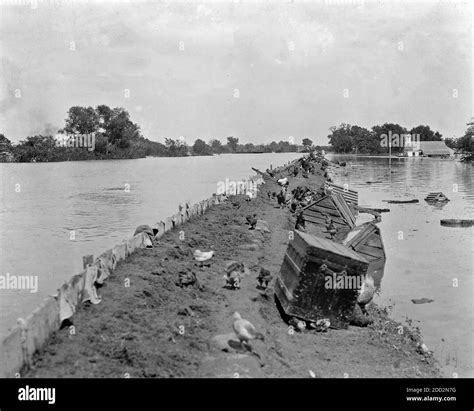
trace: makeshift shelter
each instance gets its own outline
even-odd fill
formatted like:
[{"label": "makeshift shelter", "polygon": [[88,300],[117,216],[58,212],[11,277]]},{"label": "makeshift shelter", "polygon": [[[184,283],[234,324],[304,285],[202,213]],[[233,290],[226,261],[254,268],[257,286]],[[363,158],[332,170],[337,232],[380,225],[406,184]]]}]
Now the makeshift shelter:
[{"label": "makeshift shelter", "polygon": [[356,227],[348,233],[342,244],[352,249],[367,260],[369,263],[367,274],[373,278],[375,286],[379,287],[383,276],[386,259],[386,254],[379,227],[372,222],[369,222]]},{"label": "makeshift shelter", "polygon": [[325,190],[328,194],[330,192],[341,194],[349,205],[350,204],[358,205],[358,192],[353,190],[348,189],[348,187],[346,187],[340,186],[330,182],[325,182],[324,186]]},{"label": "makeshift shelter", "polygon": [[329,319],[332,328],[346,328],[351,318],[361,285],[369,264],[366,259],[349,248],[335,242],[307,234],[296,230],[293,240],[290,240],[280,271],[275,284],[275,295],[286,315],[313,322],[322,319]]},{"label": "makeshift shelter", "polygon": [[[335,191],[330,193],[315,201],[302,209],[303,216],[306,222],[306,229],[308,233],[339,242],[343,240],[347,234],[355,225],[356,218],[343,196]],[[327,218],[331,218],[336,231],[336,235],[331,235],[327,228]]]}]

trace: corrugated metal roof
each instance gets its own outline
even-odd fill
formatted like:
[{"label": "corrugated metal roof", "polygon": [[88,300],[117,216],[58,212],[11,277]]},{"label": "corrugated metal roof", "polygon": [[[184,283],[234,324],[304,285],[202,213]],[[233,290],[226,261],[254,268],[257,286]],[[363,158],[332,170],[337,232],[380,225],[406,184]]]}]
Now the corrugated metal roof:
[{"label": "corrugated metal roof", "polygon": [[414,150],[410,148],[407,148],[406,151],[417,151],[421,150],[424,155],[450,155],[455,151],[446,146],[445,141],[419,141],[419,150]]}]

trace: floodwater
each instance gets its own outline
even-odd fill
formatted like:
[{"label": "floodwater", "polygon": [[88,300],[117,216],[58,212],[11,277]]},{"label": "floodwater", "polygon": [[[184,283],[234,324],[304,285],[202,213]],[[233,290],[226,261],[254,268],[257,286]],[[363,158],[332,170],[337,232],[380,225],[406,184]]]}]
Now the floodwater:
[{"label": "floodwater", "polygon": [[[265,169],[271,164],[277,166],[299,157],[298,153],[279,154],[251,154],[180,158],[152,158],[133,160],[21,164],[0,164],[0,275],[37,276],[38,288],[36,294],[27,290],[0,290],[0,336],[15,324],[17,317],[28,315],[48,294],[53,294],[62,283],[82,270],[82,256],[92,253],[96,256],[133,235],[135,227],[141,224],[153,224],[177,212],[178,203],[203,201],[217,191],[219,182],[238,180],[254,174],[250,167]],[[391,212],[382,214],[381,229],[387,255],[385,272],[376,302],[391,307],[393,318],[403,322],[407,317],[420,328],[429,349],[433,350],[447,376],[474,377],[473,355],[474,339],[473,228],[453,228],[440,226],[440,218],[473,218],[474,200],[473,166],[455,161],[417,158],[397,159],[337,156],[348,161],[348,167],[339,169],[335,181],[359,192],[359,204],[379,208],[389,208]],[[452,200],[443,207],[435,207],[423,202],[424,197],[431,191],[442,191]],[[420,199],[418,204],[386,204],[385,199]],[[432,303],[414,304],[410,299],[431,298]]]},{"label": "floodwater", "polygon": [[[382,221],[378,224],[381,230],[387,255],[387,260],[379,294],[374,300],[379,304],[392,307],[392,317],[404,323],[407,318],[420,328],[426,345],[433,351],[447,377],[474,377],[473,351],[474,347],[474,265],[473,257],[474,229],[445,227],[440,225],[440,220],[448,218],[474,218],[474,198],[473,165],[457,161],[426,158],[408,158],[392,159],[376,157],[331,156],[335,159],[347,161],[347,167],[338,169],[334,183],[348,184],[348,188],[359,192],[359,205],[377,208],[389,208],[390,212],[382,214]],[[450,200],[446,205],[434,207],[423,200],[428,193],[442,191]],[[417,198],[420,202],[416,204],[388,204],[382,200],[404,200]],[[415,304],[410,300],[423,298],[432,299],[431,303]],[[366,221],[374,217],[361,213],[360,218]]]},{"label": "floodwater", "polygon": [[[82,271],[82,256],[90,254],[97,256],[132,236],[136,227],[141,224],[152,225],[176,213],[179,205],[188,201],[194,203],[208,198],[219,189],[226,180],[237,181],[255,174],[250,167],[264,170],[271,165],[275,167],[302,156],[297,153],[248,154],[177,158],[151,158],[131,160],[115,160],[50,163],[0,163],[0,273],[2,277],[27,276],[33,281],[24,284],[28,289],[0,289],[0,337],[15,325],[17,318],[27,316],[47,296],[52,294],[73,275]],[[37,293],[33,288],[37,279]]]}]

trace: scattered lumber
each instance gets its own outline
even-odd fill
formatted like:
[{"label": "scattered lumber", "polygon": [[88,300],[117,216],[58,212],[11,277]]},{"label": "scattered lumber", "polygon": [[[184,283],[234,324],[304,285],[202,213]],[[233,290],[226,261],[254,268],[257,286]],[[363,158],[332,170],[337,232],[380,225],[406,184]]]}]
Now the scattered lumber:
[{"label": "scattered lumber", "polygon": [[443,219],[439,221],[442,226],[455,227],[469,227],[474,226],[474,219]]},{"label": "scattered lumber", "polygon": [[412,199],[410,200],[383,200],[381,201],[386,202],[390,204],[404,204],[419,203],[419,200],[417,199]]}]

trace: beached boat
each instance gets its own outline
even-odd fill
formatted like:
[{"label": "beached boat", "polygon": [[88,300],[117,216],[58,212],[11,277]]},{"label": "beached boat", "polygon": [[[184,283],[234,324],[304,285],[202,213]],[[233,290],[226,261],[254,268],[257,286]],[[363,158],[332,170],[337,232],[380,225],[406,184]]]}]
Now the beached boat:
[{"label": "beached boat", "polygon": [[346,328],[350,320],[358,296],[358,292],[369,265],[368,261],[350,248],[329,240],[307,234],[296,230],[294,239],[290,241],[278,276],[275,285],[275,294],[285,314],[290,317],[295,317],[306,321],[315,322],[322,319],[329,319],[332,328]]},{"label": "beached boat", "polygon": [[368,222],[359,226],[355,227],[349,233],[342,243],[344,245],[351,248],[366,259],[369,263],[367,274],[373,278],[376,287],[379,287],[383,276],[386,259],[386,254],[379,227],[372,222]]}]

